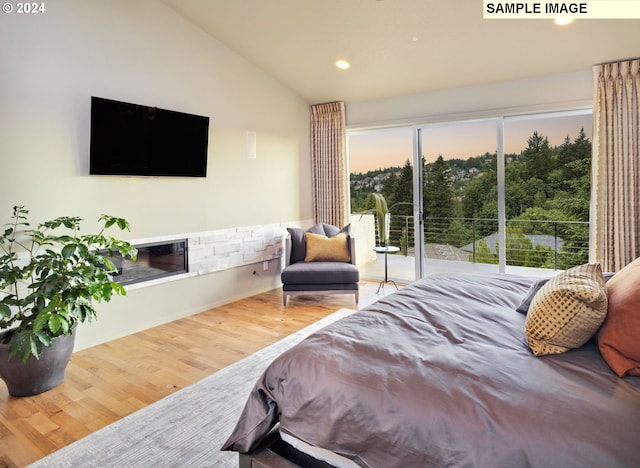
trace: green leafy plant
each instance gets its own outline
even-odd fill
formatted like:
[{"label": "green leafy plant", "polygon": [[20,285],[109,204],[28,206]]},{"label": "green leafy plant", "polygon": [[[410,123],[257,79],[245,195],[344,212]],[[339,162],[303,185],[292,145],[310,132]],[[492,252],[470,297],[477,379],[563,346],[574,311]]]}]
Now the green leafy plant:
[{"label": "green leafy plant", "polygon": [[129,243],[107,235],[105,231],[114,226],[122,230],[130,230],[129,223],[124,219],[103,214],[99,219],[103,226],[97,234],[79,234],[82,218],[65,216],[41,223],[33,230],[28,221],[28,210],[21,206],[15,206],[11,218],[0,235],[0,330],[9,330],[3,334],[2,341],[9,344],[9,356],[18,356],[25,362],[32,356],[39,358],[44,347],[49,346],[53,338],[72,333],[76,325],[96,317],[94,302],[108,302],[114,294],[125,295],[126,291],[122,285],[114,281],[111,274],[118,270],[110,258],[117,252],[124,257],[136,258],[138,250]]},{"label": "green leafy plant", "polygon": [[388,237],[389,229],[389,210],[385,199],[382,194],[374,192],[370,194],[365,205],[368,206],[373,205],[369,211],[375,214],[378,222],[379,236],[380,242],[383,246],[387,245],[389,241]]},{"label": "green leafy plant", "polygon": [[389,207],[383,195],[377,192],[373,192],[368,195],[365,204],[367,210],[361,213],[362,215],[367,214],[375,214],[378,225],[380,245],[384,246],[388,245],[389,241],[390,225],[390,212],[392,208],[402,205],[413,205],[412,203],[406,202],[398,202]]}]

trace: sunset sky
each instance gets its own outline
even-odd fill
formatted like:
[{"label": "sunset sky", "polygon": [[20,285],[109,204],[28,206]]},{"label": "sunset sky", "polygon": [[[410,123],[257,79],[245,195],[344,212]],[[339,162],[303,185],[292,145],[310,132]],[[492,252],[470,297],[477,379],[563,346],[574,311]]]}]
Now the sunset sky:
[{"label": "sunset sky", "polygon": [[[440,154],[446,159],[455,158],[466,159],[473,156],[496,152],[496,122],[481,122],[470,124],[433,126],[423,129],[423,153],[427,162],[433,162]],[[378,130],[349,136],[349,172],[361,172],[393,166],[403,166],[407,159],[412,160],[413,144],[413,129],[405,128]],[[519,153],[527,147],[527,140],[535,131],[548,138],[551,146],[558,146],[563,143],[567,134],[572,141],[577,137],[579,131],[582,127],[590,140],[592,136],[592,114],[578,116],[529,120],[513,120],[505,121],[505,153]]]}]

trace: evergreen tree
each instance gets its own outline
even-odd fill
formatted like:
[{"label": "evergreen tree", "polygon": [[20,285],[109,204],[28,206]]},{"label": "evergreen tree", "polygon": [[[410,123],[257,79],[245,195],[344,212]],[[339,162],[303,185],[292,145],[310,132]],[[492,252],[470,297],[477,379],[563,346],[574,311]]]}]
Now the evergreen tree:
[{"label": "evergreen tree", "polygon": [[424,179],[424,200],[423,205],[425,221],[425,226],[432,226],[432,229],[427,228],[427,232],[425,238],[426,242],[441,243],[449,243],[446,233],[454,213],[451,169],[441,155],[430,165]]},{"label": "evergreen tree", "polygon": [[452,189],[453,183],[450,167],[444,160],[441,154],[430,167],[430,169],[425,176],[424,201],[424,212],[426,217],[445,218],[450,218],[454,216],[453,193]]},{"label": "evergreen tree", "polygon": [[581,128],[578,135],[572,143],[568,135],[559,149],[558,158],[559,166],[563,171],[564,179],[567,180],[572,179],[577,176],[579,178],[582,174],[573,172],[571,162],[587,159],[590,161],[591,157],[591,143],[584,133],[584,128]]},{"label": "evergreen tree", "polygon": [[386,199],[389,207],[395,203],[394,197],[396,189],[399,182],[399,178],[396,171],[391,171],[388,177],[384,183],[381,191],[380,192]]},{"label": "evergreen tree", "polygon": [[545,181],[552,170],[555,169],[556,165],[551,148],[549,144],[548,138],[538,134],[536,130],[528,140],[528,147],[522,153],[521,159],[525,166],[525,178],[536,178]]},{"label": "evergreen tree", "polygon": [[392,215],[404,215],[409,216],[413,214],[412,204],[413,202],[413,169],[409,160],[406,160],[405,164],[402,169],[395,188],[390,206],[396,205],[393,211]]}]

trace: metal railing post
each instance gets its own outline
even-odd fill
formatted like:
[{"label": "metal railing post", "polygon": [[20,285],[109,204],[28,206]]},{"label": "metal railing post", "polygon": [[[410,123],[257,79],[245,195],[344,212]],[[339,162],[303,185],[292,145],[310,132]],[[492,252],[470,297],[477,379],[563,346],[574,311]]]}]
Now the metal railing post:
[{"label": "metal railing post", "polygon": [[558,268],[558,224],[555,220],[554,223],[554,269],[557,270]]},{"label": "metal railing post", "polygon": [[472,263],[476,263],[476,220],[474,217],[472,220]]},{"label": "metal railing post", "polygon": [[409,234],[409,218],[407,215],[405,218],[405,256],[408,256],[409,238],[408,240]]}]

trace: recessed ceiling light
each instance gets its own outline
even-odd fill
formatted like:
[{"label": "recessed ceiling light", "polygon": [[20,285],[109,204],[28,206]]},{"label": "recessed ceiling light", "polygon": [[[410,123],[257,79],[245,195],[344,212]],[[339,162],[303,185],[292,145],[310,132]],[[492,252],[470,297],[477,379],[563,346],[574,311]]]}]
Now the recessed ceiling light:
[{"label": "recessed ceiling light", "polygon": [[556,24],[562,26],[570,24],[574,21],[574,18],[556,18],[554,21]]},{"label": "recessed ceiling light", "polygon": [[350,63],[344,60],[339,60],[336,62],[336,66],[340,69],[341,69],[345,70],[350,68]]}]

